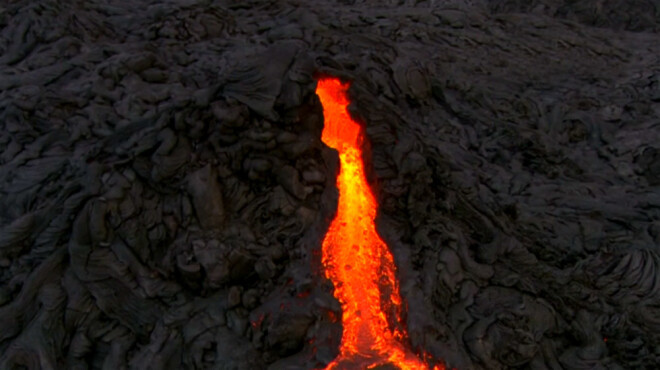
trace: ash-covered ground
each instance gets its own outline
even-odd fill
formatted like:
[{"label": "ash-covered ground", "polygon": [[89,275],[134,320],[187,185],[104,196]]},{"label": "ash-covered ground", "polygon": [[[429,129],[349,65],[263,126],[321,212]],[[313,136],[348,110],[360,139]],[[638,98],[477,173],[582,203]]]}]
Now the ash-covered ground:
[{"label": "ash-covered ground", "polygon": [[314,92],[316,75],[328,74],[352,81],[352,114],[366,126],[369,177],[381,206],[377,226],[396,258],[411,347],[458,369],[653,369],[660,363],[660,4],[652,0],[294,1],[77,1],[25,0],[0,3],[0,369],[310,369],[322,367],[335,357],[341,335],[340,308],[320,267],[320,242],[336,208],[337,153],[320,142],[323,121],[321,105]]}]

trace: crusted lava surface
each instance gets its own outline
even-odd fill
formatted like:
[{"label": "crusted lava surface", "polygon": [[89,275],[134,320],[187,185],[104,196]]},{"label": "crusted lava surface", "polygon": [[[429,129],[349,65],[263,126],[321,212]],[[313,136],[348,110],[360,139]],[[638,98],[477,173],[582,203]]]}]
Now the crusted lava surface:
[{"label": "crusted lava surface", "polygon": [[0,369],[322,369],[341,357],[344,310],[324,256],[324,239],[340,209],[340,151],[324,140],[324,107],[316,92],[319,76],[333,76],[350,83],[348,112],[363,133],[360,163],[377,208],[373,224],[391,259],[381,299],[388,330],[418,360],[452,369],[654,369],[660,361],[660,26],[658,5],[652,1],[529,0],[415,1],[408,0],[86,1],[19,0],[0,3]]}]

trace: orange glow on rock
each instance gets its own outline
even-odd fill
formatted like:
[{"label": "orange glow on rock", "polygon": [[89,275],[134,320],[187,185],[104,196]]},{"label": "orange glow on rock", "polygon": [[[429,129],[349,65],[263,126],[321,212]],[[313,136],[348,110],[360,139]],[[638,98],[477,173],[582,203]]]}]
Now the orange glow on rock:
[{"label": "orange glow on rock", "polygon": [[[400,323],[401,302],[392,254],[376,231],[374,220],[377,212],[377,203],[366,180],[362,158],[361,140],[362,136],[361,127],[350,116],[347,110],[349,102],[347,95],[348,83],[344,84],[335,78],[323,78],[318,81],[316,92],[323,106],[324,122],[322,141],[339,152],[340,170],[337,180],[339,195],[337,213],[324,238],[322,245],[322,262],[325,274],[334,284],[334,295],[341,304],[343,332],[338,357],[325,369],[369,369],[388,364],[395,365],[402,369],[428,369],[427,365],[405,346],[406,334]],[[437,370],[445,368],[436,365]]]}]

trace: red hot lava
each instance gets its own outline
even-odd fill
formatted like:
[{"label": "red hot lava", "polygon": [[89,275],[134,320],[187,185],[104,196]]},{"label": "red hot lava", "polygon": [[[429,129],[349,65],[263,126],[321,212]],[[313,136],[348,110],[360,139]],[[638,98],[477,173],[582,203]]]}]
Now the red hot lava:
[{"label": "red hot lava", "polygon": [[[374,220],[377,212],[377,203],[366,180],[362,158],[361,141],[362,137],[361,128],[350,116],[347,110],[349,102],[347,95],[348,84],[342,84],[337,78],[322,78],[318,83],[316,92],[322,102],[325,122],[321,141],[339,151],[340,171],[337,180],[339,195],[337,213],[326,234],[322,246],[322,258],[325,274],[334,284],[334,295],[341,304],[343,330],[339,356],[325,369],[369,369],[388,364],[397,366],[401,369],[428,369],[427,365],[404,346],[407,335],[401,326],[388,325],[388,316],[400,324],[401,302],[392,254],[376,231]],[[436,365],[435,370],[445,369]]]}]

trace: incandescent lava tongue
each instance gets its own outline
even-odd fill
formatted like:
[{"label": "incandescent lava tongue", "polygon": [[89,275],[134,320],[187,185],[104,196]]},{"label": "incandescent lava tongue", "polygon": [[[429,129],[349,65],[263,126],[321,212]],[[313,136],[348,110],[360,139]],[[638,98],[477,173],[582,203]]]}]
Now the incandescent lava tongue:
[{"label": "incandescent lava tongue", "polygon": [[400,311],[401,303],[392,255],[376,231],[374,221],[377,210],[377,203],[366,181],[361,148],[361,127],[349,115],[347,108],[349,103],[346,92],[349,86],[332,77],[319,80],[316,91],[323,106],[324,118],[323,143],[339,151],[340,163],[340,172],[337,179],[339,194],[337,213],[324,238],[322,246],[322,261],[325,274],[334,284],[334,295],[341,304],[343,331],[339,355],[326,369],[369,369],[384,365],[394,365],[402,369],[428,369],[427,365],[405,347],[406,333],[400,325]]}]

